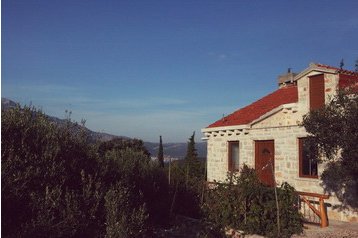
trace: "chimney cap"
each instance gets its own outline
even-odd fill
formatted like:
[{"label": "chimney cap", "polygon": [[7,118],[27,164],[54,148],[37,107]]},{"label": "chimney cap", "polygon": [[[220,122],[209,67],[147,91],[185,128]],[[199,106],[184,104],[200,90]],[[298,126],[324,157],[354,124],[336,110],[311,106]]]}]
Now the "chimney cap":
[{"label": "chimney cap", "polygon": [[286,74],[280,75],[278,77],[278,83],[280,87],[281,87],[295,83],[294,82],[294,78],[297,74],[298,73],[293,73],[291,70],[293,69],[289,67]]}]

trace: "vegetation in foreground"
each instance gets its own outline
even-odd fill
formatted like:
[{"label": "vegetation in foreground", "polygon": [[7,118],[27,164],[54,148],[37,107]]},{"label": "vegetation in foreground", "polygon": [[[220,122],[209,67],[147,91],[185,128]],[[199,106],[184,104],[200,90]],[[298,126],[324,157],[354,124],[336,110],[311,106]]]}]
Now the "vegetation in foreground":
[{"label": "vegetation in foreground", "polygon": [[244,165],[240,172],[239,177],[234,174],[229,174],[226,183],[215,183],[213,188],[208,190],[205,197],[205,201],[202,206],[204,214],[204,219],[209,229],[206,233],[208,237],[224,237],[225,230],[229,228],[248,234],[256,234],[263,235],[267,237],[291,237],[292,234],[298,234],[302,232],[302,217],[296,206],[298,199],[293,187],[286,183],[284,183],[277,189],[280,214],[280,230],[278,230],[277,223],[277,210],[274,189],[261,183],[256,175],[255,170]]},{"label": "vegetation in foreground", "polygon": [[74,125],[70,122],[65,126],[60,128],[49,121],[45,115],[32,108],[26,107],[2,111],[2,145],[1,149],[2,157],[2,233],[3,237],[150,237],[155,226],[163,226],[168,222],[170,199],[166,175],[150,158],[141,141],[137,140],[126,141],[121,139],[99,144],[91,144],[87,142],[86,134],[80,131],[75,132],[70,128]]},{"label": "vegetation in foreground", "polygon": [[[205,178],[205,163],[199,160],[195,149],[194,134],[189,139],[187,153],[184,161],[173,163],[163,168],[157,161],[151,161],[148,153],[141,140],[131,140],[117,139],[92,145],[83,131],[73,130],[73,123],[69,121],[65,126],[59,127],[48,120],[47,116],[32,107],[17,108],[2,111],[2,145],[1,149],[2,163],[1,179],[2,185],[2,237],[156,237],[176,219],[178,214],[201,220],[196,237],[222,237],[227,227],[242,230],[246,232],[273,236],[277,233],[275,226],[275,203],[272,190],[259,183],[253,170],[245,168],[241,176],[230,180],[237,184],[230,183],[226,185],[220,184],[212,189],[206,189]],[[281,213],[281,236],[288,236],[301,231],[302,225],[297,209],[293,208],[295,198],[293,189],[285,183],[279,191],[279,197]]]},{"label": "vegetation in foreground", "polygon": [[[339,92],[330,102],[321,109],[313,111],[306,115],[303,121],[303,125],[310,135],[308,142],[314,147],[319,149],[315,151],[323,155],[323,161],[327,162],[327,165],[321,176],[326,192],[335,194],[343,204],[338,208],[343,209],[349,207],[356,209],[358,208],[358,143],[357,145],[358,137],[358,88],[356,86],[351,89]],[[320,156],[312,155],[316,158]]]}]

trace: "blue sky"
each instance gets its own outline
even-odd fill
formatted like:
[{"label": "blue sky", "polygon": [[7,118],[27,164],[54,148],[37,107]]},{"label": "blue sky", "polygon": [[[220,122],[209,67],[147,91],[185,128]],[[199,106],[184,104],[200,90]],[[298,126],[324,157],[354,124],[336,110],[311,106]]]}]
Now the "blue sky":
[{"label": "blue sky", "polygon": [[358,0],[346,1],[209,1],[170,1],[78,0],[74,1],[24,0],[2,0],[2,67],[1,92],[2,96],[27,105],[31,103],[48,114],[64,118],[66,110],[72,111],[72,119],[79,121],[83,118],[87,120],[86,126],[93,130],[133,137],[155,142],[159,141],[159,135],[163,136],[163,142],[185,142],[194,130],[197,134],[196,140],[200,142],[200,129],[229,113],[256,100],[277,88],[276,79],[278,75],[286,72],[288,67],[298,72],[307,67],[311,61],[337,66],[343,57],[346,69],[353,69],[355,61],[358,57]]}]

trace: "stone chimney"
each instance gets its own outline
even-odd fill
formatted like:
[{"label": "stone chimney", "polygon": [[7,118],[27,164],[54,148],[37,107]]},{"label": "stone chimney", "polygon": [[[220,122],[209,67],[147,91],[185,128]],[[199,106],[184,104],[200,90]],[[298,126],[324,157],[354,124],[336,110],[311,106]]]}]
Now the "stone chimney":
[{"label": "stone chimney", "polygon": [[288,69],[287,73],[283,75],[279,75],[278,78],[278,82],[279,88],[286,87],[284,86],[293,85],[297,83],[294,81],[294,77],[298,74],[296,73],[291,72],[291,68],[288,68]]}]

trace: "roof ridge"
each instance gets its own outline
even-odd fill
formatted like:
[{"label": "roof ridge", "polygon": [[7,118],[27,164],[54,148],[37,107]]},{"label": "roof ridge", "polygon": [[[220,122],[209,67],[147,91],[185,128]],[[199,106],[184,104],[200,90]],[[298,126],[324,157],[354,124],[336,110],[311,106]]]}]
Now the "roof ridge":
[{"label": "roof ridge", "polygon": [[358,72],[353,71],[351,70],[343,69],[336,67],[324,64],[318,63],[311,63],[315,66],[322,68],[330,69],[335,70],[339,73],[343,73],[348,74],[358,75]]}]

